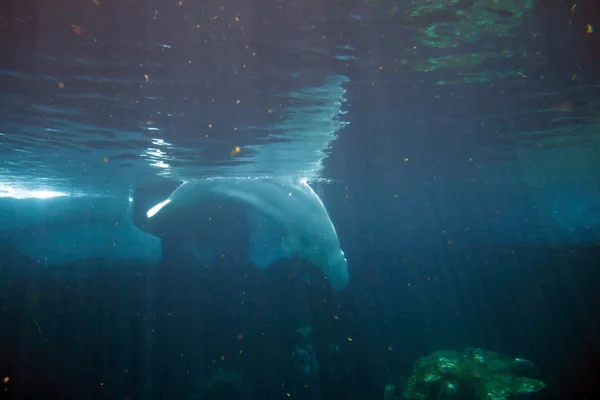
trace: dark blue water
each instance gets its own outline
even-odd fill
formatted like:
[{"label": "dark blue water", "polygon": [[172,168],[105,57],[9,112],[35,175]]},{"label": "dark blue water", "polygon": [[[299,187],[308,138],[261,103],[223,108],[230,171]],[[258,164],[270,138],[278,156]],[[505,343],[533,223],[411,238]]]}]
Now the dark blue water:
[{"label": "dark blue water", "polygon": [[[4,1],[0,7],[0,355],[0,397],[20,399],[383,399],[386,385],[405,386],[416,360],[433,352],[474,347],[533,361],[546,388],[533,399],[598,399],[600,243],[599,9],[593,1],[579,2],[427,2],[111,1]],[[320,255],[331,247],[346,255],[349,279],[345,287],[339,262]],[[181,181],[200,185],[193,195],[175,197]],[[174,200],[153,217],[147,211],[168,197]],[[303,200],[288,207],[282,198],[296,199],[298,186]],[[428,13],[421,9],[431,4],[446,6]],[[307,177],[311,192],[295,184]],[[333,230],[335,241],[318,241]],[[257,259],[271,261],[257,269]]]}]

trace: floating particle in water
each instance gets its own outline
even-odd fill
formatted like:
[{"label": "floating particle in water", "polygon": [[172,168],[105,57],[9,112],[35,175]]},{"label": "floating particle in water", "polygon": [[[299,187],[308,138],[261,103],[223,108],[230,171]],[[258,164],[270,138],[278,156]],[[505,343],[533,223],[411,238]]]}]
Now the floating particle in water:
[{"label": "floating particle in water", "polygon": [[80,25],[72,24],[71,27],[73,32],[78,35],[82,35],[83,31],[83,29]]}]

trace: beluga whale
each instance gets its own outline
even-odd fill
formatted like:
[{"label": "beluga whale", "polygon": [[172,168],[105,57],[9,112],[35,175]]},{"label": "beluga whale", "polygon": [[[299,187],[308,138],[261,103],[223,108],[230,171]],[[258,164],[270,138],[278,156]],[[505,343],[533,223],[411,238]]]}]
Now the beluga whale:
[{"label": "beluga whale", "polygon": [[204,240],[191,232],[197,232],[197,228],[190,229],[185,221],[195,216],[194,224],[214,223],[228,230],[239,224],[248,229],[247,260],[263,270],[278,260],[297,256],[319,267],[334,289],[343,289],[348,283],[349,279],[347,262],[334,226],[322,201],[305,180],[288,178],[232,179],[223,178],[184,182],[166,199],[147,211],[145,229],[169,240],[169,226],[178,226],[177,230],[185,233],[177,235],[176,244],[183,250],[199,246],[195,253],[198,261],[206,263],[220,255],[220,234],[213,235],[214,228],[207,229],[209,238]]}]

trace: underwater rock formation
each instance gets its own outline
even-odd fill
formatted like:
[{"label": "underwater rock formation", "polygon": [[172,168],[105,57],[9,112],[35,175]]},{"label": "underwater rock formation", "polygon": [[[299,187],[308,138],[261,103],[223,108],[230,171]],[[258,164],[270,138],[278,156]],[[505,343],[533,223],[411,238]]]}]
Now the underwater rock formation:
[{"label": "underwater rock formation", "polygon": [[537,368],[533,362],[518,358],[512,358],[496,353],[476,348],[467,348],[462,353],[452,350],[436,351],[425,357],[419,358],[415,363],[412,374],[409,378],[405,388],[400,389],[392,385],[387,385],[385,391],[385,399],[390,400],[396,399],[417,400],[448,400],[452,399],[475,400],[507,400],[534,399],[546,387],[542,381],[529,377],[537,375]]}]

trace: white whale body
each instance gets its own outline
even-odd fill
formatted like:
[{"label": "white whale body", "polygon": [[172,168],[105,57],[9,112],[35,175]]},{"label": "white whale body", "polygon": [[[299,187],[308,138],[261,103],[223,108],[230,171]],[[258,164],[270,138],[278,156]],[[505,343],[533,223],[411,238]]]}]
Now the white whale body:
[{"label": "white whale body", "polygon": [[[296,255],[319,267],[334,289],[339,290],[345,287],[349,280],[347,261],[341,248],[338,236],[328,213],[322,201],[305,180],[293,179],[230,179],[199,180],[186,182],[173,191],[169,197],[148,210],[145,225],[150,233],[163,232],[170,226],[180,226],[179,222],[186,218],[191,218],[190,210],[219,210],[221,204],[234,205],[245,210],[243,225],[249,229],[247,259],[260,268],[265,268],[277,260],[291,257]],[[196,253],[208,258],[213,257],[218,253],[214,249],[221,235],[211,235],[215,237],[203,242],[195,235],[185,243],[180,232],[177,245],[188,248],[192,244],[198,246]],[[238,220],[232,216],[227,223],[234,225]],[[212,220],[211,215],[206,215],[200,222]],[[169,239],[161,235],[164,241]]]}]

